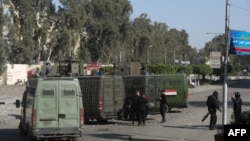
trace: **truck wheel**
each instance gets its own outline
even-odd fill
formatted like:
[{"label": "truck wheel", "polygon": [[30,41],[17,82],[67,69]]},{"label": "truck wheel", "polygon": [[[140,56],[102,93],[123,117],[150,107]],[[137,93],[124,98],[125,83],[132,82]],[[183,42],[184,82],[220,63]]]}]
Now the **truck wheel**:
[{"label": "truck wheel", "polygon": [[97,122],[100,123],[105,123],[109,120],[107,119],[97,119]]}]

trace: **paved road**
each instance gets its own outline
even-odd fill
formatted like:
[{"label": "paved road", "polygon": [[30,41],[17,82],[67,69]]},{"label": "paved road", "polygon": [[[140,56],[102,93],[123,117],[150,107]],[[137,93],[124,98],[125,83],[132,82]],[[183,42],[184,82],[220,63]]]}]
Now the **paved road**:
[{"label": "paved road", "polygon": [[[214,141],[214,135],[219,131],[215,130],[208,130],[209,118],[205,122],[201,122],[201,119],[207,111],[205,103],[207,96],[216,90],[220,93],[219,98],[222,99],[222,85],[210,85],[208,86],[202,86],[195,88],[189,90],[190,93],[189,98],[189,108],[181,109],[173,109],[173,111],[167,114],[167,122],[163,124],[160,123],[161,119],[159,114],[152,115],[146,120],[147,125],[138,127],[139,126],[133,126],[130,121],[112,120],[105,124],[98,124],[94,122],[84,125],[84,136],[78,140],[83,141],[106,141],[110,140],[114,141],[129,140],[130,137],[135,141]],[[250,96],[248,93],[250,80],[243,80],[239,81],[233,81],[236,83],[231,83],[228,88],[228,111],[227,109],[228,117],[228,121],[230,121],[230,116],[232,112],[232,104],[230,100],[230,95],[235,91],[240,91],[243,98],[243,110],[249,109],[250,105]],[[17,129],[18,121],[14,117],[14,122],[8,122],[4,124],[0,125],[0,135],[1,141],[24,141],[26,138],[20,135]],[[222,122],[222,117],[221,113],[218,113],[218,126],[220,126]],[[13,115],[18,116],[19,112],[14,111],[9,111],[8,115]],[[14,95],[10,95],[11,99],[16,96],[19,97],[19,92]],[[22,91],[22,87],[18,88],[10,88],[14,90]],[[2,94],[2,90],[0,87],[0,94]],[[5,110],[1,108],[0,111]]]}]

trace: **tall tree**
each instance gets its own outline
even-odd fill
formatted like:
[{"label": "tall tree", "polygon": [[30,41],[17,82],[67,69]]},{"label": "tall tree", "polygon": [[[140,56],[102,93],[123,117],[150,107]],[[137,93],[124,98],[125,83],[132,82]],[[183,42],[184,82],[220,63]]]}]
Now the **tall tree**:
[{"label": "tall tree", "polygon": [[121,46],[123,43],[128,33],[126,33],[130,14],[132,10],[132,6],[128,0],[91,0],[91,4],[87,14],[89,18],[86,25],[86,30],[90,39],[87,42],[87,46],[90,51],[91,55],[93,61],[97,61],[101,60],[105,63],[109,63],[115,61],[116,56],[117,56]]},{"label": "tall tree", "polygon": [[81,35],[84,31],[84,26],[86,18],[86,14],[85,9],[86,4],[89,3],[87,0],[60,0],[62,7],[59,7],[59,9],[57,13],[57,17],[55,25],[55,28],[58,33],[57,35],[52,37],[53,45],[52,58],[57,59],[69,59],[67,58],[71,56],[74,58],[78,58],[82,60],[83,59],[79,58],[80,55],[79,51],[81,43]]},{"label": "tall tree", "polygon": [[130,45],[131,50],[130,54],[132,55],[134,59],[132,60],[146,63],[147,61],[147,48],[148,50],[149,46],[152,46],[152,40],[151,38],[153,27],[151,23],[151,20],[146,13],[144,13],[139,16],[139,17],[134,19],[131,24],[132,26],[132,30],[130,39],[129,40],[131,47]]},{"label": "tall tree", "polygon": [[12,0],[13,4],[12,9],[13,22],[15,29],[11,32],[10,33],[12,37],[11,53],[10,58],[9,58],[11,62],[20,63],[25,63],[29,64],[33,63],[38,54],[39,50],[35,47],[35,44],[33,39],[34,35],[34,31],[36,23],[36,16],[35,7],[36,1],[32,0],[27,0],[23,1],[19,0]]},{"label": "tall tree", "polygon": [[34,32],[34,36],[33,38],[36,46],[38,50],[38,55],[36,58],[37,62],[41,61],[49,61],[50,57],[51,48],[53,48],[49,45],[51,45],[50,41],[52,35],[53,36],[55,34],[54,27],[56,13],[55,9],[55,5],[52,2],[52,0],[48,0],[44,1],[40,0],[37,0],[36,7],[35,5],[36,13],[36,22]]},{"label": "tall tree", "polygon": [[1,5],[0,6],[0,75],[1,75],[5,68],[4,66],[5,66],[7,54],[6,56],[6,46],[4,45],[3,34],[2,35],[3,31],[3,26],[4,26],[3,22],[4,24],[3,18],[4,20],[3,9]]}]

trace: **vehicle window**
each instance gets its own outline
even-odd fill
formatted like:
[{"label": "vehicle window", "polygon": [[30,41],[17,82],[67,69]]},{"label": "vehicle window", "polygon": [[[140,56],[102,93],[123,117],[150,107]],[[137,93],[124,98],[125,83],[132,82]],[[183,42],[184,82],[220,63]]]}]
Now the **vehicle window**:
[{"label": "vehicle window", "polygon": [[52,89],[48,90],[44,89],[42,91],[42,95],[45,97],[53,97],[54,95],[54,90]]},{"label": "vehicle window", "polygon": [[71,90],[64,89],[63,92],[63,96],[74,96],[75,94],[75,90],[71,89]]}]

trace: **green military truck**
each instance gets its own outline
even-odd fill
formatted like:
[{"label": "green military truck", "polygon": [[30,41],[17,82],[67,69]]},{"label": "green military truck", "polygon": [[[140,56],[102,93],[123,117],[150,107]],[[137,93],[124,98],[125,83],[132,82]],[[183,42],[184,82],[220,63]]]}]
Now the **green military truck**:
[{"label": "green military truck", "polygon": [[127,116],[128,112],[127,108],[129,106],[125,104],[131,103],[131,98],[135,95],[135,91],[138,90],[146,95],[148,99],[148,113],[154,113],[159,112],[159,108],[160,104],[159,99],[161,92],[162,89],[164,89],[167,96],[167,103],[166,110],[169,111],[173,108],[187,108],[188,106],[188,87],[187,76],[184,74],[165,74],[161,75],[151,75],[123,76],[123,77],[125,88],[126,98],[124,108],[124,114],[126,118]]},{"label": "green military truck", "polygon": [[89,122],[89,120],[96,120],[99,122],[103,122],[108,120],[109,119],[118,117],[118,114],[122,109],[125,97],[125,92],[123,80],[121,76],[76,76],[79,81],[81,88],[81,89],[83,96],[82,98],[84,106],[85,113],[84,114],[85,123]]},{"label": "green military truck", "polygon": [[64,139],[76,141],[80,137],[83,135],[84,113],[81,95],[81,91],[78,79],[67,77],[49,77],[47,78],[34,78],[28,81],[27,87],[23,94],[22,101],[18,100],[16,102],[16,107],[19,108],[21,104],[21,115],[19,129],[21,133],[27,135],[28,139],[27,140],[53,139]]}]

